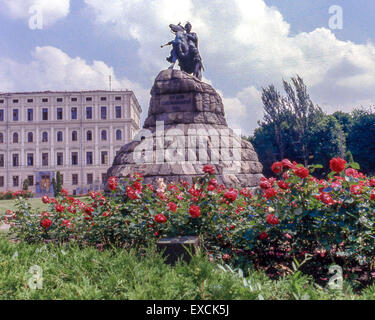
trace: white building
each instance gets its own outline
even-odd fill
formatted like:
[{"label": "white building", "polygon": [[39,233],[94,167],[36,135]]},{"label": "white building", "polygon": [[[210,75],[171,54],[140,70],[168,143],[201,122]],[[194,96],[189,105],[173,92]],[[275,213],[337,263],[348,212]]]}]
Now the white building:
[{"label": "white building", "polygon": [[12,93],[0,94],[0,191],[13,190],[21,190],[25,179],[29,180],[29,190],[35,193],[52,193],[52,179],[59,170],[63,178],[63,187],[73,194],[80,194],[85,193],[89,190],[98,190],[103,188],[102,184],[105,179],[107,169],[112,165],[116,152],[126,143],[131,141],[135,133],[140,127],[140,119],[141,107],[132,91],[96,91],[46,92]]}]

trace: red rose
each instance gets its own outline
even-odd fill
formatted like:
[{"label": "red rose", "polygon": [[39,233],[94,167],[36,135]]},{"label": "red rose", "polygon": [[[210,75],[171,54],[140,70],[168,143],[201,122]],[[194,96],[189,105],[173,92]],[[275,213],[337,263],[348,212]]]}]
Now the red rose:
[{"label": "red rose", "polygon": [[222,257],[223,260],[230,260],[231,258],[229,254],[224,254]]},{"label": "red rose", "polygon": [[193,204],[192,204],[189,209],[189,214],[194,218],[198,218],[201,214],[200,207]]},{"label": "red rose", "polygon": [[359,185],[351,185],[350,188],[350,192],[355,195],[359,195],[362,194],[362,187]]},{"label": "red rose", "polygon": [[335,171],[335,172],[339,173],[345,170],[345,166],[347,162],[339,157],[335,158],[332,158],[330,161],[330,167],[331,171]]},{"label": "red rose", "polygon": [[67,190],[63,188],[61,191],[61,195],[66,196],[68,196],[69,193],[68,190]]},{"label": "red rose", "polygon": [[266,178],[262,177],[260,183],[260,188],[265,189],[267,189],[272,187],[272,183]]},{"label": "red rose", "polygon": [[375,178],[371,179],[369,181],[370,186],[375,187]]},{"label": "red rose", "polygon": [[204,165],[203,167],[203,171],[204,173],[208,173],[213,175],[215,172],[215,168],[211,165]]},{"label": "red rose", "polygon": [[46,218],[42,220],[41,220],[40,224],[44,229],[48,229],[52,224],[52,221],[50,219]]},{"label": "red rose", "polygon": [[271,169],[275,174],[279,174],[283,169],[283,163],[281,162],[276,162],[272,164]]},{"label": "red rose", "polygon": [[163,214],[157,214],[156,216],[155,214],[154,220],[158,223],[164,223],[168,220],[167,219]]},{"label": "red rose", "polygon": [[65,207],[60,204],[56,204],[55,207],[56,211],[62,213],[65,209]]},{"label": "red rose", "polygon": [[49,197],[45,195],[45,196],[42,197],[42,201],[44,204],[48,204],[50,202]]},{"label": "red rose", "polygon": [[224,197],[228,199],[228,200],[233,202],[234,201],[236,200],[238,194],[238,190],[236,189],[231,188],[224,193]]},{"label": "red rose", "polygon": [[85,213],[89,215],[91,215],[94,210],[94,208],[90,206],[86,206],[84,209]]},{"label": "red rose", "polygon": [[134,182],[133,186],[136,191],[141,192],[143,187],[142,188],[142,184],[138,181],[137,181],[135,182]]},{"label": "red rose", "polygon": [[266,221],[268,224],[275,225],[279,224],[279,219],[273,214],[268,214],[266,218]]},{"label": "red rose", "polygon": [[280,188],[285,190],[289,189],[290,185],[284,181],[278,181],[277,183],[279,187]]},{"label": "red rose", "polygon": [[304,167],[299,167],[294,170],[294,174],[301,178],[302,179],[303,179],[309,176],[309,170]]},{"label": "red rose", "polygon": [[76,213],[76,208],[72,205],[71,205],[67,207],[67,210],[71,213]]},{"label": "red rose", "polygon": [[67,220],[63,220],[61,224],[61,226],[63,226],[68,227],[68,228],[72,226],[72,225],[69,219],[65,219]]},{"label": "red rose", "polygon": [[375,192],[372,192],[370,196],[370,200],[374,201],[375,199]]},{"label": "red rose", "polygon": [[273,197],[277,195],[277,191],[273,188],[270,188],[265,190],[265,194],[264,194],[267,200],[268,200]]},{"label": "red rose", "polygon": [[138,192],[136,190],[129,186],[127,186],[126,189],[127,194],[128,198],[132,199],[133,200],[138,199],[139,197]]},{"label": "red rose", "polygon": [[109,178],[108,181],[108,186],[110,190],[115,191],[117,189],[118,185],[118,181],[116,177],[113,176]]},{"label": "red rose", "polygon": [[318,195],[319,200],[328,205],[331,205],[335,203],[335,202],[332,198],[330,194],[322,192],[319,196]]},{"label": "red rose", "polygon": [[295,168],[295,164],[294,164],[288,159],[283,159],[281,162],[283,166],[283,167],[291,169],[294,169]]},{"label": "red rose", "polygon": [[269,237],[267,233],[265,232],[261,232],[258,236],[258,237],[260,240],[264,240],[268,238]]},{"label": "red rose", "polygon": [[44,211],[43,213],[42,211],[41,217],[49,217],[50,215],[48,212]]},{"label": "red rose", "polygon": [[176,212],[177,208],[177,205],[173,202],[169,202],[167,205],[167,206],[172,212]]}]

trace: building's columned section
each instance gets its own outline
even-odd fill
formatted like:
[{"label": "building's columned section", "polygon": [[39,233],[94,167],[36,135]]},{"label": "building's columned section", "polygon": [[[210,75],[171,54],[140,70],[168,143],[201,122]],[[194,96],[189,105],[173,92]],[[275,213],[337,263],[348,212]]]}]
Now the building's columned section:
[{"label": "building's columned section", "polygon": [[98,190],[103,189],[103,183],[106,178],[106,172],[111,165],[116,154],[123,145],[131,141],[135,132],[140,128],[140,119],[141,107],[132,91],[99,91],[45,92],[13,93],[0,94],[0,192],[8,190],[21,190],[24,182],[28,178],[30,191],[43,194],[52,192],[52,179],[59,170],[63,178],[63,187],[73,194],[82,194],[90,190]]}]

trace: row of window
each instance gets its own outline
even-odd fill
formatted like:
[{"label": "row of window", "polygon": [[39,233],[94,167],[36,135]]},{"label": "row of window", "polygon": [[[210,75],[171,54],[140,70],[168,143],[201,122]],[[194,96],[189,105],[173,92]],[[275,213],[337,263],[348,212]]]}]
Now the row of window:
[{"label": "row of window", "polygon": [[[87,173],[86,176],[86,182],[89,186],[90,185],[94,183],[94,174],[92,173]],[[12,181],[13,187],[19,187],[20,185],[20,177],[18,176],[12,176]],[[79,175],[77,174],[72,174],[72,185],[78,185],[79,183]],[[29,186],[34,186],[34,175],[28,175],[27,177],[29,184]],[[0,176],[0,187],[4,187],[5,183],[5,181],[4,176]],[[104,184],[106,180],[106,173],[102,173],[101,176],[101,183]],[[63,185],[64,183],[64,176],[65,175],[61,174],[61,179]]]},{"label": "row of window", "polygon": [[[45,103],[49,102],[49,98],[43,98],[42,97],[41,102]],[[12,99],[12,103],[14,104],[18,104],[19,103],[19,99]],[[115,101],[121,101],[122,99],[122,97],[120,96],[116,96],[115,99]],[[78,100],[78,98],[76,97],[72,97],[71,100],[71,102],[77,102]],[[34,99],[32,98],[28,98],[27,101],[27,103],[33,103],[34,101]],[[87,97],[85,98],[86,102],[92,101],[92,97]],[[63,102],[63,98],[56,98],[56,102]],[[107,97],[102,97],[101,96],[100,101],[107,101]],[[0,99],[0,104],[2,104],[5,102],[4,99]]]},{"label": "row of window", "polygon": [[[107,106],[100,106],[100,120],[107,120]],[[122,106],[115,106],[115,119],[122,119]],[[71,120],[78,120],[78,107],[71,107]],[[42,121],[49,121],[49,108],[42,108]],[[86,120],[93,119],[93,107],[86,107]],[[34,109],[29,108],[31,109],[27,109],[27,121],[32,122],[34,119]],[[63,109],[64,108],[60,107],[56,109],[56,120],[63,120]],[[13,121],[19,121],[19,109],[13,109],[12,113],[12,117]],[[0,108],[0,121],[4,121],[5,117],[5,110]]]},{"label": "row of window", "polygon": [[[108,151],[101,151],[100,156],[100,161],[101,165],[109,165],[108,155]],[[56,166],[64,166],[64,152],[56,152]],[[16,153],[12,155],[12,167],[20,167],[20,155]],[[86,165],[94,165],[94,157],[93,152],[89,151],[86,154]],[[34,153],[27,153],[26,158],[27,162],[27,166],[31,167],[34,166]],[[78,152],[71,152],[71,165],[79,165],[78,156]],[[49,153],[42,153],[42,166],[49,166]],[[0,153],[0,168],[5,166],[5,155]]]},{"label": "row of window", "polygon": [[[58,131],[56,134],[56,138],[57,142],[63,142],[63,135],[64,135],[62,131]],[[34,136],[33,132],[28,132],[27,135],[27,142],[29,143],[33,143],[34,141]],[[115,137],[117,141],[121,141],[122,139],[122,130],[118,129],[117,131],[116,129]],[[93,139],[93,133],[90,129],[86,133],[86,141],[92,141]],[[15,144],[19,143],[19,135],[16,131],[13,135],[12,143],[16,143]],[[107,130],[102,130],[101,133],[101,140],[103,141],[107,141]],[[42,132],[42,142],[48,142],[48,132]],[[72,141],[78,141],[78,135],[77,131],[72,131]],[[0,144],[4,143],[4,134],[0,132]]]}]

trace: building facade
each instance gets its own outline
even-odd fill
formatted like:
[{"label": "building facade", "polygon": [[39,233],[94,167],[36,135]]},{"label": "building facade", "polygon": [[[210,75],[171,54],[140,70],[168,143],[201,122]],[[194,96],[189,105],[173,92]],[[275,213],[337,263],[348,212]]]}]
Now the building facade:
[{"label": "building facade", "polygon": [[58,170],[61,174],[64,188],[72,194],[82,194],[90,190],[101,190],[106,177],[106,172],[111,165],[116,154],[123,145],[131,141],[135,133],[140,127],[140,119],[141,107],[132,91],[94,91],[11,93],[0,94],[0,192],[10,190],[14,191],[22,189],[25,178],[29,183],[29,190],[38,194],[53,193],[52,178],[56,176]]}]

